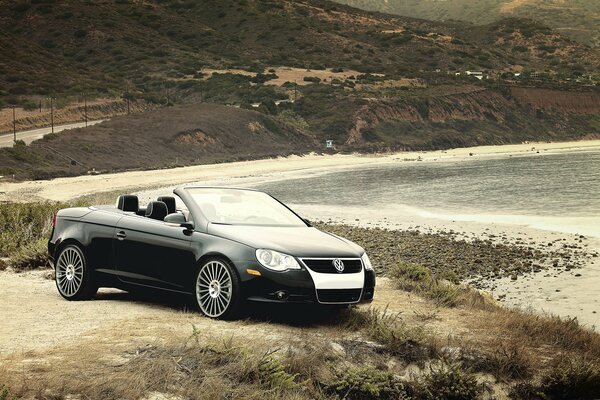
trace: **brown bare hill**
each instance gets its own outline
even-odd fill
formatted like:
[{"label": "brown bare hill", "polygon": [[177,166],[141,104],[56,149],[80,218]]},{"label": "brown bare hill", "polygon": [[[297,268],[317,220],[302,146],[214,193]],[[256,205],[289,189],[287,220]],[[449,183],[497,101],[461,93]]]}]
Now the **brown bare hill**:
[{"label": "brown bare hill", "polygon": [[316,148],[313,137],[296,128],[277,121],[258,112],[219,105],[201,104],[197,105],[170,107],[138,114],[118,117],[86,129],[76,129],[57,135],[48,135],[30,146],[18,145],[0,150],[0,175],[15,174],[19,177],[34,178],[84,174],[93,168],[97,171],[162,168],[194,164],[241,160],[307,152]]}]

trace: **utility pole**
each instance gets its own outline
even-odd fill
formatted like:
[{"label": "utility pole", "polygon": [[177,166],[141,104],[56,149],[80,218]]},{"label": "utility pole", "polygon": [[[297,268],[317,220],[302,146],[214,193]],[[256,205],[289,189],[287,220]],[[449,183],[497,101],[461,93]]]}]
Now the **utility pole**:
[{"label": "utility pole", "polygon": [[51,132],[53,135],[54,131],[54,126],[53,109],[53,97],[50,97],[51,113]]},{"label": "utility pole", "polygon": [[12,108],[13,118],[13,136],[14,142],[15,144],[17,140],[16,137],[16,120],[15,107],[13,104]]},{"label": "utility pole", "polygon": [[84,93],[84,109],[85,127],[89,126],[88,125],[87,108],[87,95],[88,94]]},{"label": "utility pole", "polygon": [[127,113],[129,116],[130,112],[130,108],[129,91],[129,85],[127,85],[125,94],[127,106]]}]

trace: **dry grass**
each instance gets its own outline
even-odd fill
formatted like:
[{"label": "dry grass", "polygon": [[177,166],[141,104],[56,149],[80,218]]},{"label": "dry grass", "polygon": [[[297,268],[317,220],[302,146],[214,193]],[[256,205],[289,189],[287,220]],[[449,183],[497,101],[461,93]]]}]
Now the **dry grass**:
[{"label": "dry grass", "polygon": [[[282,397],[296,399],[311,398],[306,392],[307,382],[298,379],[298,374],[288,373],[282,363],[283,357],[274,350],[265,349],[264,345],[256,347],[243,345],[233,339],[225,340],[203,338],[201,342],[193,340],[173,340],[163,344],[157,343],[136,348],[113,356],[114,362],[107,364],[96,359],[97,354],[87,349],[63,349],[64,362],[49,359],[39,360],[39,366],[30,372],[43,379],[32,380],[20,375],[10,383],[10,394],[17,397],[52,398],[65,398],[73,395],[89,399],[148,398],[151,393],[159,393],[171,398],[207,399],[222,398],[273,399]],[[4,370],[3,375],[9,373],[14,376],[16,372]]]},{"label": "dry grass", "polygon": [[494,314],[494,320],[485,322],[500,332],[504,332],[522,343],[533,347],[544,346],[562,351],[570,351],[588,355],[595,358],[600,358],[600,334],[580,325],[576,318],[564,318],[552,315],[539,315],[534,313],[503,309],[499,309]]},{"label": "dry grass", "polygon": [[[8,385],[12,396],[34,398],[65,398],[71,395],[94,399],[145,398],[158,393],[175,398],[321,398],[373,399],[390,398],[422,400],[441,399],[479,399],[490,389],[489,384],[481,385],[481,377],[492,375],[499,381],[512,388],[516,399],[532,398],[523,394],[546,393],[550,399],[562,398],[555,393],[581,394],[593,393],[598,384],[598,365],[590,352],[580,352],[581,342],[567,353],[557,344],[548,346],[539,330],[509,330],[503,310],[476,310],[487,316],[483,334],[495,339],[489,342],[482,340],[467,343],[460,337],[446,339],[424,325],[409,323],[399,314],[373,307],[347,309],[334,318],[311,325],[294,326],[279,322],[271,323],[243,321],[236,337],[224,337],[207,330],[204,324],[187,337],[171,333],[162,338],[141,342],[122,338],[118,328],[112,337],[104,331],[101,336],[40,354],[28,353],[5,362],[0,367],[1,383]],[[583,342],[593,347],[596,334],[591,333]],[[510,321],[528,319],[529,315],[515,314]],[[437,307],[437,314],[443,318],[445,311],[457,309]],[[152,337],[165,328],[154,327],[148,334]],[[563,324],[546,320],[546,324]],[[571,326],[571,332],[580,332]],[[546,345],[546,351],[538,351]]]},{"label": "dry grass", "polygon": [[3,203],[0,209],[0,258],[4,257],[11,258],[7,264],[12,265],[19,269],[42,266],[46,264],[47,257],[45,253],[47,252],[46,243],[52,228],[52,219],[53,211],[63,206],[57,203]]},{"label": "dry grass", "polygon": [[392,280],[397,288],[409,292],[413,292],[433,301],[438,306],[455,307],[459,305],[479,309],[496,309],[498,306],[492,298],[468,286],[459,284],[459,280],[456,275],[449,272],[443,274],[443,278],[438,277],[428,268],[420,264],[404,262],[401,262],[396,264],[389,269],[388,275]]}]

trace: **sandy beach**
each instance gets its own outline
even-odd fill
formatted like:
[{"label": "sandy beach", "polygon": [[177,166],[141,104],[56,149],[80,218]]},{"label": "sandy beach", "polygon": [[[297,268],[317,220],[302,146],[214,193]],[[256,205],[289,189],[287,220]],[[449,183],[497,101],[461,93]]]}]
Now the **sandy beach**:
[{"label": "sandy beach", "polygon": [[473,157],[487,157],[544,152],[560,152],[600,148],[600,140],[548,143],[531,143],[497,146],[485,146],[424,152],[402,152],[386,154],[363,155],[359,154],[309,155],[250,161],[203,165],[147,171],[132,171],[117,173],[60,178],[44,181],[9,182],[0,180],[0,201],[30,201],[41,200],[64,201],[99,192],[118,190],[132,190],[181,184],[193,182],[229,182],[243,184],[268,179],[285,179],[290,176],[308,173],[325,173],[337,169],[352,168],[357,166],[404,162],[411,162],[417,160],[427,161],[468,158]]}]

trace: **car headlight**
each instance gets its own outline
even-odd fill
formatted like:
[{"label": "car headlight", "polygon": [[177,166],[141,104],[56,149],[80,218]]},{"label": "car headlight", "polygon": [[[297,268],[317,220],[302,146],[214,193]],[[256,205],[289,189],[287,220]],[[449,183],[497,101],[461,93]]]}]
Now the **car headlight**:
[{"label": "car headlight", "polygon": [[263,249],[256,249],[256,257],[260,264],[266,268],[276,271],[282,272],[291,269],[301,269],[300,265],[294,257],[286,254],[271,250]]},{"label": "car headlight", "polygon": [[372,271],[374,271],[374,269],[370,260],[366,252],[361,257],[362,262],[364,266],[365,270]]}]

